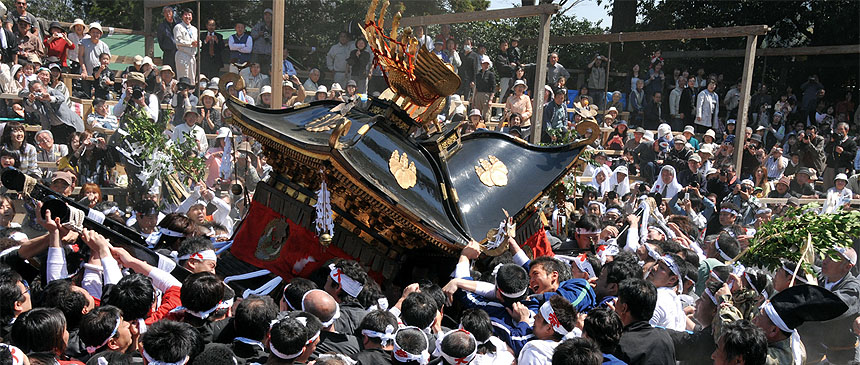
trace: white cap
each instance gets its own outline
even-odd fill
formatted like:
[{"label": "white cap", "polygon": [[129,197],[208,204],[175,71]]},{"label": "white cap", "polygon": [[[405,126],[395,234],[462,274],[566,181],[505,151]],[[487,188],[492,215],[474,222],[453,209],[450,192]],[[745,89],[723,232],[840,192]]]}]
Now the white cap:
[{"label": "white cap", "polygon": [[231,136],[231,130],[227,127],[222,127],[217,130],[217,134],[216,138],[225,138]]},{"label": "white cap", "polygon": [[838,174],[837,174],[834,180],[834,181],[839,180],[843,180],[847,182],[848,180],[848,178],[846,174],[844,173],[840,173]]},{"label": "white cap", "polygon": [[101,24],[97,22],[91,22],[89,26],[90,29],[96,29],[103,33],[103,30]]},{"label": "white cap", "polygon": [[261,87],[259,95],[270,94],[272,93],[272,89],[270,85],[265,85]]},{"label": "white cap", "polygon": [[686,125],[683,132],[695,133],[694,127],[689,125],[687,127]]},{"label": "white cap", "polygon": [[326,86],[325,85],[321,85],[317,87],[316,93],[328,93],[328,90]]}]

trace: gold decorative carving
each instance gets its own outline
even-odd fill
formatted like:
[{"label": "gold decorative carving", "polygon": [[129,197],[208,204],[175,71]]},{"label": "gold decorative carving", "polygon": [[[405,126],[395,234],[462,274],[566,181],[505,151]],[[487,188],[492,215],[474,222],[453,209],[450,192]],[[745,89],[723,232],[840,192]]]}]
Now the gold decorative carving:
[{"label": "gold decorative carving", "polygon": [[401,156],[398,150],[394,150],[389,160],[389,167],[390,171],[395,178],[401,188],[408,189],[412,187],[416,184],[417,180],[416,168],[414,162],[410,162],[405,151]]},{"label": "gold decorative carving", "polygon": [[508,170],[505,164],[493,155],[488,156],[489,161],[484,159],[480,159],[478,165],[474,168],[481,182],[486,185],[491,187],[494,186],[504,186],[508,183],[507,173],[508,175]]}]

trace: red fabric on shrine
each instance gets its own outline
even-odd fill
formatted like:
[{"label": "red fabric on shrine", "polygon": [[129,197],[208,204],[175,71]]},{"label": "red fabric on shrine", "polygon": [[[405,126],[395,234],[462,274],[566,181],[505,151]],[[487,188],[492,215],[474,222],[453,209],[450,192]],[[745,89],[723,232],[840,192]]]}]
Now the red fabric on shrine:
[{"label": "red fabric on shrine", "polygon": [[552,250],[550,243],[547,237],[545,229],[541,228],[540,230],[527,239],[523,246],[530,246],[533,253],[533,257],[548,256],[553,257],[554,253]]},{"label": "red fabric on shrine", "polygon": [[[235,237],[231,249],[231,253],[241,260],[258,267],[270,270],[274,274],[278,275],[285,279],[289,279],[293,277],[307,277],[315,270],[328,260],[335,258],[354,259],[341,249],[332,245],[323,250],[318,238],[315,234],[271,209],[253,200],[249,213]],[[284,219],[289,225],[289,235],[280,250],[277,258],[269,261],[263,260],[255,256],[260,240],[269,222],[276,219]],[[303,260],[307,263],[303,267],[295,264]],[[308,261],[312,257],[314,262]]]}]

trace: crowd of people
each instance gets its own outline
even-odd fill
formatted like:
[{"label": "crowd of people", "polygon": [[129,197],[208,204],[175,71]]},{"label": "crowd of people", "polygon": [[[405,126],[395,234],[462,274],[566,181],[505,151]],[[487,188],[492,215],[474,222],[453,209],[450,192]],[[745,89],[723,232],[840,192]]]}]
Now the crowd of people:
[{"label": "crowd of people", "polygon": [[[763,85],[755,86],[745,130],[736,131],[741,82],[730,83],[721,74],[675,67],[668,78],[659,50],[631,68],[621,90],[606,93],[608,57],[597,55],[586,65],[586,84],[569,93],[570,73],[551,52],[544,90],[530,90],[518,39],[500,42],[495,53],[465,37],[459,40],[446,25],[435,38],[418,26],[413,33],[420,45],[450,65],[461,78],[461,88],[447,99],[439,121],[461,124],[465,134],[492,129],[527,139],[534,123],[543,126],[542,143],[567,143],[563,136],[580,121],[593,118],[613,130],[595,141],[593,159],[582,171],[587,180],[567,202],[545,202],[546,227],[533,237],[506,237],[507,252],[489,257],[475,241],[463,248],[455,266],[438,268],[441,276],[416,277],[404,288],[378,281],[356,260],[337,259],[323,264],[309,278],[295,277],[265,295],[239,293],[215,271],[257,185],[272,173],[259,144],[225,122],[231,116],[219,87],[220,75],[229,69],[243,78],[225,87],[230,94],[252,105],[272,107],[272,87],[282,87],[284,108],[316,100],[364,101],[388,88],[366,40],[342,31],[320,67],[311,69],[303,83],[291,60],[283,59],[280,80],[271,80],[272,12],[268,8],[250,30],[240,21],[226,41],[211,18],[203,31],[195,28],[193,10],[165,7],[157,33],[162,65],[140,55],[121,73],[110,70],[111,54],[102,25],[76,19],[69,29],[29,14],[26,0],[16,0],[0,34],[0,92],[18,94],[21,100],[3,100],[0,110],[7,119],[0,134],[0,167],[14,168],[109,219],[139,232],[142,240],[190,274],[181,280],[160,264],[155,267],[94,231],[72,229],[38,204],[2,187],[0,214],[0,362],[16,364],[453,364],[792,364],[815,363],[848,364],[858,360],[860,281],[855,277],[857,256],[851,241],[835,247],[839,255],[819,255],[812,264],[784,260],[779,268],[745,267],[736,262],[758,229],[801,205],[798,198],[825,198],[846,210],[860,195],[860,155],[857,148],[855,107],[850,91],[833,100],[814,74],[798,88],[800,95]],[[142,116],[165,124],[172,144],[194,139],[193,153],[206,161],[205,179],[188,186],[187,199],[174,206],[164,202],[162,181],[145,186],[126,207],[105,199],[105,190],[124,185],[118,166],[125,160],[112,137]],[[72,107],[71,96],[94,100],[86,118]],[[62,79],[64,73],[85,76],[68,88]],[[735,171],[736,144],[742,144],[742,171]],[[533,115],[533,97],[542,97],[543,115]],[[26,125],[40,125],[38,133],[27,132]],[[780,198],[776,204],[762,203],[762,198]]]}]

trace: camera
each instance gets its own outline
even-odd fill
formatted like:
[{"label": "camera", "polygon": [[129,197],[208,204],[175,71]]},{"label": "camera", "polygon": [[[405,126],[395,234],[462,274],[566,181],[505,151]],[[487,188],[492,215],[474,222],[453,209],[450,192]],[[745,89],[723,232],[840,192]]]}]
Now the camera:
[{"label": "camera", "polygon": [[33,93],[34,97],[38,99],[43,97],[43,93],[41,92],[35,92],[37,93]]},{"label": "camera", "polygon": [[132,98],[135,99],[139,99],[143,98],[144,93],[144,89],[140,86],[135,85],[137,86],[133,86],[132,91]]}]

